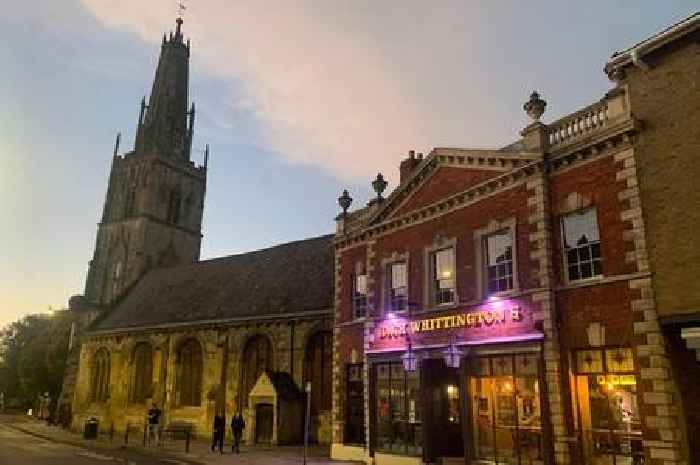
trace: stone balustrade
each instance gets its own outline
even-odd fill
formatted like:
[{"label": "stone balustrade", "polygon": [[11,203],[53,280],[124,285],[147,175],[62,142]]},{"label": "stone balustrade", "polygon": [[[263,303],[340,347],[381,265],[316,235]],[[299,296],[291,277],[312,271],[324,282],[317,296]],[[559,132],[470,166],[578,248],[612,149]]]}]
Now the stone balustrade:
[{"label": "stone balustrade", "polygon": [[609,112],[608,102],[603,100],[564,118],[550,125],[548,129],[550,147],[556,147],[568,142],[604,128],[608,123],[610,117]]}]

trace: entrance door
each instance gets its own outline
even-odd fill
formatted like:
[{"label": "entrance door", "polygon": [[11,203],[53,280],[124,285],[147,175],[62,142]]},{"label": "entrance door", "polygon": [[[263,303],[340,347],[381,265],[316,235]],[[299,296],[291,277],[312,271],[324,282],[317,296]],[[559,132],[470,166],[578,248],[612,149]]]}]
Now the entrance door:
[{"label": "entrance door", "polygon": [[270,404],[256,404],[255,431],[255,442],[260,443],[267,444],[271,443],[273,434],[273,406]]},{"label": "entrance door", "polygon": [[446,367],[443,359],[427,359],[422,361],[425,385],[424,396],[425,414],[424,418],[425,424],[426,460],[433,462],[440,457],[464,457],[464,452],[460,411],[459,378],[458,369]]}]

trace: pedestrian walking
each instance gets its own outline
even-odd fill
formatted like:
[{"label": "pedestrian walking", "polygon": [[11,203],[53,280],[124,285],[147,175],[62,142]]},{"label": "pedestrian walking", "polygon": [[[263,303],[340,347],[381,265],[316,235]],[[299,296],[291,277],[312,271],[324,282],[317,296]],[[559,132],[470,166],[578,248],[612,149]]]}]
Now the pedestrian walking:
[{"label": "pedestrian walking", "polygon": [[242,434],[245,427],[245,422],[240,412],[238,412],[232,419],[231,426],[233,434],[233,439],[232,452],[240,453],[240,449],[239,447]]},{"label": "pedestrian walking", "polygon": [[225,429],[226,423],[225,416],[224,412],[217,412],[214,417],[213,428],[213,438],[211,447],[211,451],[214,452],[217,447],[219,451],[223,455],[223,445],[225,433]]},{"label": "pedestrian walking", "polygon": [[155,438],[155,443],[156,447],[159,446],[160,432],[160,419],[162,412],[157,406],[157,404],[153,403],[152,408],[148,412],[148,443],[151,444],[153,438]]}]

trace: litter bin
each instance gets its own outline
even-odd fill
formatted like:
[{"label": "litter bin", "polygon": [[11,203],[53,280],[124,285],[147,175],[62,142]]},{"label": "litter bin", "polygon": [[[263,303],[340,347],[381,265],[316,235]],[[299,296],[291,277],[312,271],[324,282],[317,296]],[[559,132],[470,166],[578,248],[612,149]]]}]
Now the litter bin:
[{"label": "litter bin", "polygon": [[84,436],[83,434],[84,439],[97,439],[98,433],[99,421],[93,417],[85,422],[84,427]]}]

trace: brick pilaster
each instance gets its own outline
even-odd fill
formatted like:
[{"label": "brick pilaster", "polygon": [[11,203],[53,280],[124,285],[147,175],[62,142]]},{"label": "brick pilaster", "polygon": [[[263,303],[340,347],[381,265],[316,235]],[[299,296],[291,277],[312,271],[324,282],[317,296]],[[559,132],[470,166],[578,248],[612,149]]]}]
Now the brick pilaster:
[{"label": "brick pilaster", "polygon": [[[670,372],[670,362],[658,318],[651,277],[630,280],[629,287],[636,294],[631,303],[633,318],[636,355],[639,368],[638,397],[642,416],[643,442],[647,465],[678,465],[686,463],[681,456],[681,433],[679,415],[676,404],[676,390]],[[650,268],[646,243],[642,208],[639,192],[634,149],[630,148],[615,155],[615,161],[620,164],[616,177],[617,181],[625,183],[624,189],[619,192],[618,197],[626,208],[621,213],[621,219],[627,227],[623,235],[628,244],[626,260],[635,264],[638,272],[647,272]]]},{"label": "brick pilaster", "polygon": [[536,276],[541,292],[534,293],[532,299],[539,307],[535,314],[536,321],[541,323],[544,334],[543,351],[547,401],[551,425],[554,460],[557,465],[565,465],[571,463],[571,453],[569,443],[569,436],[565,419],[564,387],[564,377],[561,370],[561,354],[555,314],[555,303],[552,288],[552,239],[550,219],[551,213],[547,175],[543,171],[540,176],[527,182],[527,188],[530,193],[527,202],[530,209],[529,223],[531,228],[530,237],[530,257],[534,267],[537,271]]}]

